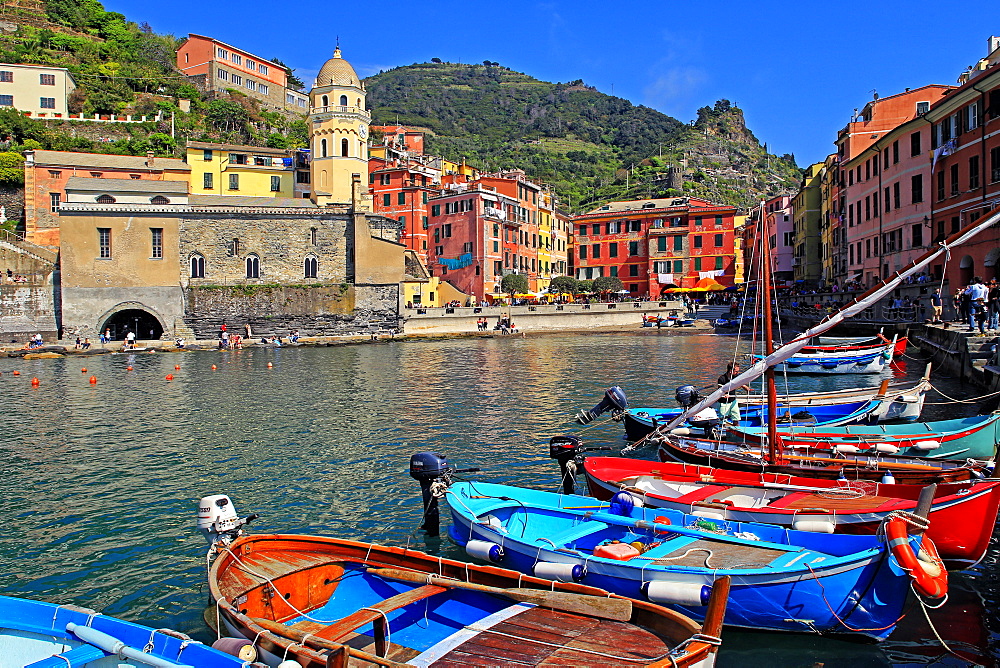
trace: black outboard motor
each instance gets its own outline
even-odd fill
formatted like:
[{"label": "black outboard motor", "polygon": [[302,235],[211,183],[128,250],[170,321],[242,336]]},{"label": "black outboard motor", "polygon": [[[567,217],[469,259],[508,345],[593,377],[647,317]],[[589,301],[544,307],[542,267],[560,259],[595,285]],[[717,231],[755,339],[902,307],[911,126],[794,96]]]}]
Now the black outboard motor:
[{"label": "black outboard motor", "polygon": [[[676,389],[675,394],[675,399],[685,410],[693,406],[700,401],[702,397],[697,389],[691,385],[684,385]],[[692,417],[688,417],[688,423],[693,427],[702,429],[707,437],[720,437],[717,428],[721,423],[717,416],[712,419],[703,419],[697,420]]]},{"label": "black outboard motor", "polygon": [[549,456],[559,462],[563,490],[563,494],[575,494],[575,476],[578,469],[583,463],[585,453],[596,451],[606,451],[612,449],[608,446],[585,447],[578,438],[571,436],[555,436],[549,440]]},{"label": "black outboard motor", "polygon": [[578,424],[587,424],[591,422],[603,413],[609,410],[613,410],[613,416],[617,413],[625,411],[628,407],[628,402],[624,391],[618,386],[614,386],[606,390],[603,400],[596,406],[588,411],[581,410],[576,417]]},{"label": "black outboard motor", "polygon": [[436,481],[447,476],[451,470],[446,457],[437,453],[429,452],[419,452],[411,456],[409,473],[421,486],[424,514],[424,520],[421,526],[430,536],[439,536],[439,517],[438,498],[432,491],[432,484]]}]

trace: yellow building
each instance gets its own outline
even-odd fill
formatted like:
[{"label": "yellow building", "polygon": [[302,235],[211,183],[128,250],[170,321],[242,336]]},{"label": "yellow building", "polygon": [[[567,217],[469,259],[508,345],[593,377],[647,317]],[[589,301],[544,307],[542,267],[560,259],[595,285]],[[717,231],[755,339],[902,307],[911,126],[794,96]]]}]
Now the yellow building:
[{"label": "yellow building", "polygon": [[734,242],[735,268],[734,283],[739,284],[745,282],[745,266],[744,261],[743,238],[744,229],[748,217],[745,215],[734,215]]},{"label": "yellow building", "polygon": [[292,150],[198,142],[188,142],[185,160],[190,167],[190,190],[191,194],[289,198],[295,197],[296,172],[294,154]]},{"label": "yellow building", "polygon": [[465,163],[464,158],[460,164],[443,158],[441,160],[441,174],[445,176],[450,175],[456,175],[461,176],[470,181],[478,179],[480,175],[479,170]]},{"label": "yellow building", "polygon": [[11,107],[33,118],[64,119],[68,117],[68,98],[76,87],[74,79],[66,68],[19,64],[8,64],[0,63],[0,108]]},{"label": "yellow building", "polygon": [[[313,201],[321,205],[336,203],[351,203],[357,198],[363,209],[370,210],[370,198],[368,194],[368,155],[367,140],[371,118],[365,107],[365,88],[352,66],[342,58],[339,46],[331,59],[323,65],[310,92],[310,110],[309,119],[311,133]],[[356,174],[363,178],[355,181],[351,178]],[[359,192],[351,192],[356,187]]]}]

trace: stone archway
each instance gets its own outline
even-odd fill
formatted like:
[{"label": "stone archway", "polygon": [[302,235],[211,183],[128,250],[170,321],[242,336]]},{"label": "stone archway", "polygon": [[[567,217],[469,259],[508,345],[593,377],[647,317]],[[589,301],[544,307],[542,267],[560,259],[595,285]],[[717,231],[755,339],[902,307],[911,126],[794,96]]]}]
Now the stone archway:
[{"label": "stone archway", "polygon": [[968,286],[971,283],[974,276],[975,268],[975,263],[973,258],[969,255],[966,255],[961,258],[959,265],[959,275],[960,287]]},{"label": "stone archway", "polygon": [[138,302],[124,302],[117,305],[104,314],[98,321],[98,332],[102,333],[110,329],[112,340],[123,340],[130,331],[136,331],[136,338],[141,340],[160,339],[163,335],[167,328],[161,316],[152,309]]},{"label": "stone archway", "polygon": [[992,279],[996,279],[1000,280],[1000,248],[993,248],[986,256],[983,263],[985,276],[982,277],[987,280]]}]

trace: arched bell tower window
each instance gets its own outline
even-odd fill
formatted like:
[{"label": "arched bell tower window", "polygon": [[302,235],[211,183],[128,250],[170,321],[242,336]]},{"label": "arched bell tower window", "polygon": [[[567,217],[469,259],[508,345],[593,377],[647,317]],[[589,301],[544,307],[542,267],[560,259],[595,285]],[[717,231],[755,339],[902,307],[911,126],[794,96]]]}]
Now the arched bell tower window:
[{"label": "arched bell tower window", "polygon": [[344,107],[348,106],[348,97],[345,95],[341,95],[340,98],[340,106]]},{"label": "arched bell tower window", "polygon": [[328,144],[327,139],[323,138],[320,142],[320,157],[328,157]]},{"label": "arched bell tower window", "polygon": [[103,194],[97,197],[96,202],[100,204],[112,204],[116,203],[116,199],[112,196],[107,194]]},{"label": "arched bell tower window", "polygon": [[151,199],[151,204],[161,205],[165,205],[170,203],[169,199],[161,195],[157,195]]},{"label": "arched bell tower window", "polygon": [[304,260],[304,278],[317,278],[318,272],[318,259],[314,256],[307,256]]},{"label": "arched bell tower window", "polygon": [[190,265],[191,271],[190,278],[205,278],[205,260],[203,256],[199,255],[193,255],[190,260]]},{"label": "arched bell tower window", "polygon": [[344,158],[349,156],[349,144],[348,139],[344,138],[341,142],[341,154]]},{"label": "arched bell tower window", "polygon": [[329,105],[329,100],[328,96],[324,95],[321,98],[323,108],[324,107],[328,107]]},{"label": "arched bell tower window", "polygon": [[256,279],[260,277],[259,257],[253,254],[247,256],[246,261],[246,277],[249,278]]}]

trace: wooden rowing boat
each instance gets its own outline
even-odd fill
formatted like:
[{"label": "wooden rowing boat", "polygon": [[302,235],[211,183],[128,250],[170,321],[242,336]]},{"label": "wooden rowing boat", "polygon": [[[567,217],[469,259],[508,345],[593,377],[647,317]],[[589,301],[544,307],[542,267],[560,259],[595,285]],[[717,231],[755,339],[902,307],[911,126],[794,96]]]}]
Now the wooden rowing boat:
[{"label": "wooden rowing boat", "polygon": [[285,535],[251,535],[221,547],[208,575],[211,595],[220,612],[220,620],[227,633],[254,641],[266,660],[292,658],[306,668],[333,666],[453,666],[514,664],[521,665],[712,666],[725,609],[728,581],[717,583],[703,626],[685,616],[652,603],[610,595],[604,590],[571,582],[557,583],[499,568],[463,563],[397,547],[388,547],[324,537]]}]

